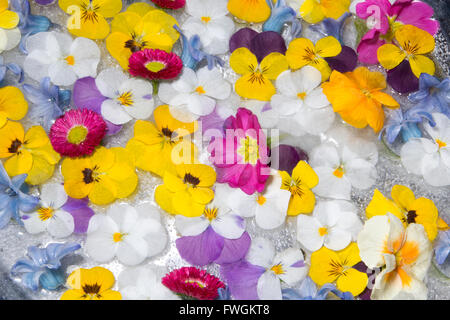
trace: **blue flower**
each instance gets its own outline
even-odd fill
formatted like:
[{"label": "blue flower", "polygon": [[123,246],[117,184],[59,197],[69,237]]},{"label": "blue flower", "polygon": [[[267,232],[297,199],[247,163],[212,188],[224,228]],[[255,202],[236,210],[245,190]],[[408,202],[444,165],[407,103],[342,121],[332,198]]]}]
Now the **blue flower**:
[{"label": "blue flower", "polygon": [[50,78],[46,77],[41,80],[40,87],[37,88],[27,84],[23,85],[23,90],[26,96],[34,105],[29,114],[30,119],[40,124],[48,131],[53,123],[54,120],[63,115],[64,111],[64,108],[70,104],[71,96],[71,90],[62,90],[57,86],[51,84]]},{"label": "blue flower", "polygon": [[263,31],[272,31],[280,34],[285,24],[291,23],[291,37],[295,38],[299,36],[302,30],[302,26],[300,22],[296,17],[296,13],[294,9],[287,5],[285,0],[278,0],[275,5],[272,2],[272,0],[267,0],[268,5],[271,7],[271,15],[268,20],[264,23],[263,27]]},{"label": "blue flower", "polygon": [[23,72],[22,68],[18,65],[14,63],[12,63],[4,64],[4,60],[2,56],[0,56],[0,84],[1,84],[5,77],[8,70],[14,74],[19,77],[18,83],[22,83],[23,81]]},{"label": "blue flower", "polygon": [[342,292],[336,289],[335,285],[329,283],[325,284],[318,290],[315,284],[309,276],[302,282],[299,291],[292,289],[283,289],[283,300],[325,300],[327,296],[330,292],[334,293],[335,295],[344,300],[353,300],[353,295],[349,292],[342,293]]},{"label": "blue flower", "polygon": [[408,99],[419,106],[424,110],[429,113],[437,112],[445,114],[446,116],[450,118],[450,78],[447,78],[440,82],[437,78],[425,73],[421,73],[419,80],[419,91],[413,93],[408,96]]},{"label": "blue flower", "polygon": [[81,248],[81,246],[77,243],[51,243],[45,248],[39,248],[34,246],[30,246],[27,251],[28,258],[19,259],[13,266],[11,270],[11,276],[20,276],[24,286],[34,291],[38,289],[40,284],[44,289],[51,290],[55,290],[65,282],[63,271],[61,269],[61,259],[73,252]]},{"label": "blue flower", "polygon": [[343,29],[345,22],[351,15],[349,12],[345,12],[337,21],[331,18],[324,19],[320,24],[310,25],[310,29],[321,34],[326,37],[327,36],[332,36],[336,38],[343,45],[342,33],[343,35]]},{"label": "blue flower", "polygon": [[441,232],[436,246],[435,249],[435,254],[436,262],[440,265],[444,263],[450,253],[450,231],[445,231],[447,232]]},{"label": "blue flower", "polygon": [[219,288],[218,291],[218,296],[217,300],[231,300],[231,294],[230,290],[228,286],[225,287],[227,288]]},{"label": "blue flower", "polygon": [[24,225],[20,218],[20,212],[30,212],[35,209],[39,202],[39,198],[26,194],[23,188],[28,188],[24,182],[28,175],[26,174],[16,176],[11,180],[6,172],[2,163],[0,161],[0,229],[4,228],[13,217],[19,224]]}]

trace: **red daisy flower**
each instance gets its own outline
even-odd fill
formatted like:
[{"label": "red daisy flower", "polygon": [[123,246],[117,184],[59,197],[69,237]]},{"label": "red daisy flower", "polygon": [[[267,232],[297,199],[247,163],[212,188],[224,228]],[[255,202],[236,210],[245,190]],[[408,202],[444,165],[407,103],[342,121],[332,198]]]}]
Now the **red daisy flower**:
[{"label": "red daisy flower", "polygon": [[179,9],[185,6],[186,0],[150,0],[158,6],[162,8],[171,9]]},{"label": "red daisy flower", "polygon": [[102,117],[93,111],[86,109],[74,109],[67,112],[55,121],[51,128],[49,137],[54,150],[64,156],[75,157],[92,154],[94,150],[100,143],[106,132],[106,124]]},{"label": "red daisy flower", "polygon": [[173,53],[168,53],[162,50],[156,49],[144,49],[144,50],[133,53],[129,60],[129,72],[132,76],[136,76],[146,78],[150,80],[157,80],[162,79],[167,80],[175,78],[180,74],[183,67],[183,63],[179,56]]},{"label": "red daisy flower", "polygon": [[216,277],[208,273],[204,270],[201,270],[194,267],[182,267],[171,272],[162,279],[162,283],[171,290],[182,297],[187,299],[210,300],[215,300],[218,296],[218,288],[225,288],[225,284]]}]

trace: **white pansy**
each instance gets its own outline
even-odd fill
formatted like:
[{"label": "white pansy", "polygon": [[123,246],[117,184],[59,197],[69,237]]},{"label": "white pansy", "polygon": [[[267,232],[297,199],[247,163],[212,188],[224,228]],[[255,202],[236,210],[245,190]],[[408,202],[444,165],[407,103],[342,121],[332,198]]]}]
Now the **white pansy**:
[{"label": "white pansy", "polygon": [[19,29],[18,28],[6,29],[0,28],[0,53],[11,50],[17,46],[20,42],[21,38],[21,33]]}]

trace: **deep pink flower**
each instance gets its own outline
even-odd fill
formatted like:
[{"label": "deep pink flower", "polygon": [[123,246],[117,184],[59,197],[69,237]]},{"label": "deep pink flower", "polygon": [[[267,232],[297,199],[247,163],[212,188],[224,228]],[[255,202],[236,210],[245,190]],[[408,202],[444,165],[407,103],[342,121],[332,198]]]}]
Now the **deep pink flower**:
[{"label": "deep pink flower", "polygon": [[183,63],[180,57],[173,53],[168,53],[162,50],[156,49],[144,49],[144,50],[133,53],[129,60],[129,72],[131,75],[145,78],[152,80],[164,79],[165,80],[176,78],[180,74],[183,67]]},{"label": "deep pink flower", "polygon": [[76,109],[68,111],[62,116],[55,121],[51,128],[49,137],[54,150],[64,156],[75,157],[92,154],[96,146],[98,146],[106,133],[106,124],[102,117],[93,111],[86,109]]},{"label": "deep pink flower", "polygon": [[185,6],[186,2],[186,0],[150,0],[158,6],[162,8],[171,9],[179,9]]},{"label": "deep pink flower", "polygon": [[218,288],[225,288],[225,284],[216,277],[208,273],[204,270],[201,270],[194,267],[182,267],[171,272],[162,279],[162,283],[168,288],[175,293],[186,299],[213,300],[218,297]]}]

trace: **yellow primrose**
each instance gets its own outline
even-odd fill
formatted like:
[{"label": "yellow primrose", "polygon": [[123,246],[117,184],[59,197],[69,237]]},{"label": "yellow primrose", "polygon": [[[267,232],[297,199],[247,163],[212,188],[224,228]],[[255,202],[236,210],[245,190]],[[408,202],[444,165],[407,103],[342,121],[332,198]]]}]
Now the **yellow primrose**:
[{"label": "yellow primrose", "polygon": [[214,193],[211,188],[214,184],[216,180],[216,174],[213,168],[207,165],[201,164],[184,164],[176,166],[176,175],[167,171],[164,176],[164,184],[157,187],[155,191],[155,201],[166,211],[172,214],[178,214],[190,217],[197,217],[202,215],[206,206],[214,197]]},{"label": "yellow primrose", "polygon": [[337,289],[343,292],[349,291],[355,296],[356,296],[362,293],[368,284],[368,278],[367,274],[359,271],[352,267],[361,262],[358,245],[353,242],[345,249],[338,251],[333,251],[325,247],[323,247],[317,251],[313,252],[311,256],[311,264],[309,274],[311,278],[318,286],[322,286],[327,283],[336,283]]},{"label": "yellow primrose", "polygon": [[126,198],[134,192],[138,183],[138,178],[135,169],[134,157],[125,148],[115,148],[107,149],[104,147],[98,147],[93,154],[87,157],[77,158],[65,158],[62,164],[61,171],[64,178],[64,186],[67,193],[71,198],[81,199],[88,196],[91,202],[98,205],[105,205],[111,203],[116,199]]},{"label": "yellow primrose", "polygon": [[112,18],[122,10],[122,0],[59,0],[59,7],[65,12],[72,15],[67,22],[67,27],[69,32],[76,36],[92,39],[103,39],[110,33],[110,26],[105,18]]},{"label": "yellow primrose", "polygon": [[19,23],[19,17],[17,13],[12,11],[8,10],[9,4],[8,0],[0,0],[0,28],[7,29],[11,29],[16,27]]},{"label": "yellow primrose", "polygon": [[288,215],[295,216],[302,213],[311,213],[314,209],[316,201],[315,196],[311,190],[313,188],[318,184],[319,178],[312,168],[304,161],[300,161],[293,170],[292,177],[285,171],[279,171],[282,178],[282,184],[281,189],[288,190],[291,192],[291,196],[287,213]]},{"label": "yellow primrose", "polygon": [[28,103],[25,99],[24,95],[17,87],[7,86],[0,89],[0,128],[4,126],[7,123],[8,119],[18,121],[25,117],[28,111]]},{"label": "yellow primrose", "polygon": [[230,58],[230,66],[235,72],[243,76],[235,82],[235,89],[236,93],[245,98],[265,101],[269,101],[276,92],[276,89],[271,80],[275,80],[282,72],[288,69],[288,63],[285,56],[281,53],[275,52],[268,54],[259,64],[256,56],[248,49],[244,47],[234,50]]},{"label": "yellow primrose", "polygon": [[403,222],[405,228],[410,224],[415,223],[423,225],[430,241],[432,241],[437,237],[438,229],[445,230],[449,228],[447,224],[438,216],[438,210],[433,202],[429,199],[422,197],[416,199],[413,192],[405,186],[395,185],[391,191],[391,196],[393,200],[386,198],[379,190],[375,189],[373,197],[366,209],[366,214],[368,219],[378,215],[385,215],[389,213],[393,214]]},{"label": "yellow primrose", "polygon": [[55,165],[60,161],[60,155],[54,151],[47,134],[41,126],[33,126],[25,133],[23,126],[20,123],[8,121],[0,130],[0,158],[6,158],[4,165],[7,172],[10,176],[16,176],[22,174],[28,174],[26,182],[32,185],[36,185],[41,184],[50,178],[54,174]]},{"label": "yellow primrose", "polygon": [[377,52],[378,60],[383,67],[388,70],[395,68],[406,59],[409,61],[412,71],[418,79],[423,72],[434,76],[435,70],[435,66],[433,61],[424,55],[430,53],[435,49],[435,41],[433,36],[427,32],[412,25],[406,25],[396,30],[395,35],[395,40],[399,46],[392,44],[386,44],[380,47]]},{"label": "yellow primrose", "polygon": [[179,24],[175,18],[161,10],[158,10],[146,3],[136,3],[129,6],[126,12],[118,14],[113,20],[111,24],[111,33],[106,40],[106,45],[109,52],[119,63],[125,70],[128,70],[129,59],[132,53],[145,49],[158,49],[170,52],[174,44],[179,39],[179,33],[172,27]]},{"label": "yellow primrose", "polygon": [[227,7],[229,12],[237,18],[248,22],[252,22],[257,23],[266,21],[269,17],[271,13],[271,10],[266,0],[229,0]]},{"label": "yellow primrose", "polygon": [[67,279],[66,285],[71,288],[62,295],[60,299],[63,300],[121,300],[122,298],[121,293],[117,291],[111,290],[114,285],[115,281],[114,275],[107,269],[100,267],[96,267],[89,269],[80,268],[71,273]]},{"label": "yellow primrose", "polygon": [[194,163],[196,156],[197,150],[194,144],[188,139],[182,139],[195,131],[197,127],[197,122],[185,123],[173,118],[167,105],[162,105],[154,110],[155,125],[148,121],[139,120],[135,122],[134,131],[134,137],[130,139],[126,147],[134,156],[136,160],[136,167],[143,170],[148,171],[163,177],[166,170],[176,174],[174,162]]},{"label": "yellow primrose", "polygon": [[336,20],[341,17],[344,13],[348,11],[350,4],[351,0],[305,0],[300,8],[300,15],[306,22],[314,24],[319,22],[326,18],[331,18]]},{"label": "yellow primrose", "polygon": [[306,38],[298,38],[293,40],[290,44],[287,50],[286,55],[289,65],[291,69],[299,69],[307,65],[317,68],[322,73],[322,81],[326,81],[330,77],[331,69],[324,58],[330,57],[334,57],[340,54],[342,50],[342,46],[337,39],[331,36],[329,36],[316,41],[318,42],[314,45],[312,41]]}]

